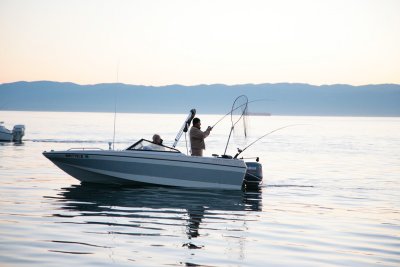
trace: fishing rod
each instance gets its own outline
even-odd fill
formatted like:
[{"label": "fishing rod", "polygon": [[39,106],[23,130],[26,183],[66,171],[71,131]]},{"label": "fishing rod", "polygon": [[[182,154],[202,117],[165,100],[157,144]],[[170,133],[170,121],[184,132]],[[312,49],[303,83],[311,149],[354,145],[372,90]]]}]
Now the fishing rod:
[{"label": "fishing rod", "polygon": [[[113,151],[115,149],[114,144],[115,146],[115,142],[116,126],[116,122],[117,104],[117,89],[115,89],[114,92],[114,120],[113,137],[112,147]],[[117,78],[117,86],[119,82],[119,60],[118,58],[117,67],[117,74],[116,72]],[[110,144],[109,147],[111,147]]]},{"label": "fishing rod", "polygon": [[246,150],[255,143],[262,139],[263,138],[275,132],[286,128],[296,126],[305,125],[307,124],[293,124],[291,125],[287,125],[273,130],[265,134],[254,141],[247,146],[243,149],[239,149],[238,147],[238,153],[233,157],[236,158],[240,155],[240,154]]},{"label": "fishing rod", "polygon": [[265,98],[263,99],[257,99],[250,101],[247,102],[239,106],[234,109],[233,109],[227,113],[216,122],[212,127],[213,128],[221,121],[227,116],[230,114],[232,114],[232,112],[242,107],[251,103],[252,103],[260,101],[265,101],[269,100]]}]

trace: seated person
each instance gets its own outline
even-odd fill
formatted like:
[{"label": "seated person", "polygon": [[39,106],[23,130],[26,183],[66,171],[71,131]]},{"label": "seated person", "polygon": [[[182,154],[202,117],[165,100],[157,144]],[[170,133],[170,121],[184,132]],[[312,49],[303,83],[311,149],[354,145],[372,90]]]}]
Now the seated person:
[{"label": "seated person", "polygon": [[164,150],[166,149],[162,146],[163,140],[164,139],[161,139],[160,135],[156,134],[154,134],[152,138],[154,145],[152,145],[151,150],[165,151]]},{"label": "seated person", "polygon": [[158,145],[162,145],[163,140],[161,139],[160,135],[156,134],[154,134],[152,138],[153,143]]}]

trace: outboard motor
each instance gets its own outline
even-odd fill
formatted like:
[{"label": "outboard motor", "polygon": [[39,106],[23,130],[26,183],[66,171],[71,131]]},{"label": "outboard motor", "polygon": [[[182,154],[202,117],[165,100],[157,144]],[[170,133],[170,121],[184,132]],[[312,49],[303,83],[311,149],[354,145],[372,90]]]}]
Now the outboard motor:
[{"label": "outboard motor", "polygon": [[247,171],[245,176],[244,183],[246,189],[258,189],[259,187],[262,183],[263,176],[262,171],[262,165],[258,162],[245,162],[247,166]]},{"label": "outboard motor", "polygon": [[12,130],[13,136],[13,141],[16,142],[21,142],[25,132],[25,126],[23,125],[15,125],[13,128],[13,132]]}]

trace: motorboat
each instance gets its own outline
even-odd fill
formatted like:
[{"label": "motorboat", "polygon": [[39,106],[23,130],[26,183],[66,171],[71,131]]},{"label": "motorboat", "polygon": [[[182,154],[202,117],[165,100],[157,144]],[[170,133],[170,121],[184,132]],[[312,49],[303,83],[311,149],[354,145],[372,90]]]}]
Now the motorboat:
[{"label": "motorboat", "polygon": [[44,152],[43,155],[53,162],[58,167],[70,175],[82,182],[113,184],[154,185],[200,188],[233,189],[241,189],[244,185],[246,180],[251,180],[258,185],[262,179],[262,173],[261,164],[254,162],[245,163],[244,160],[224,155],[223,156],[203,157],[187,155],[175,148],[183,132],[187,132],[189,126],[195,114],[194,108],[189,114],[177,136],[172,147],[157,144],[145,139],[141,139],[124,150],[110,150],[84,148]]},{"label": "motorboat", "polygon": [[189,156],[173,148],[161,145],[157,145],[143,138],[131,146],[124,150],[119,151],[115,150],[87,149],[72,149],[65,151],[57,151],[43,152],[43,155],[53,162],[58,167],[75,178],[82,182],[102,183],[111,184],[132,184],[143,185],[147,184],[199,188],[238,189],[242,188],[246,174],[252,179],[251,172],[256,171],[261,178],[261,164],[256,162],[246,163],[251,165],[250,170],[242,159],[236,159],[217,157],[205,157]]},{"label": "motorboat", "polygon": [[4,122],[0,122],[0,141],[3,142],[21,142],[23,137],[25,133],[25,126],[23,125],[15,125],[12,130],[7,129],[4,125]]},{"label": "motorboat", "polygon": [[121,151],[111,150],[99,150],[73,149],[66,151],[54,152],[56,151],[46,152],[42,153],[61,169],[82,182],[89,182],[119,184],[133,183],[134,184],[152,184],[172,186],[211,188],[240,189],[246,172],[246,166],[244,162],[240,160],[221,159],[206,157],[196,157],[188,156],[175,149],[160,145],[156,145],[145,139],[141,139],[133,145],[126,149]]},{"label": "motorboat", "polygon": [[0,141],[4,141],[11,142],[13,138],[12,131],[6,128],[3,124],[3,122],[0,122]]}]

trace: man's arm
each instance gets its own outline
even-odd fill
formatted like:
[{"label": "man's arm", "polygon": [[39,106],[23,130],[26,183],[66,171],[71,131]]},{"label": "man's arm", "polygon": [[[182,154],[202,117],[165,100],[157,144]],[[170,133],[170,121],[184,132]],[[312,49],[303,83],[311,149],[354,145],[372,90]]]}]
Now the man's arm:
[{"label": "man's arm", "polygon": [[212,129],[212,127],[208,126],[207,130],[204,132],[203,131],[204,137],[205,139],[208,135],[209,136],[210,133]]},{"label": "man's arm", "polygon": [[209,135],[211,130],[210,127],[205,131],[204,132],[197,128],[193,128],[193,130],[191,130],[190,134],[192,138],[197,139],[202,139],[206,138]]}]

